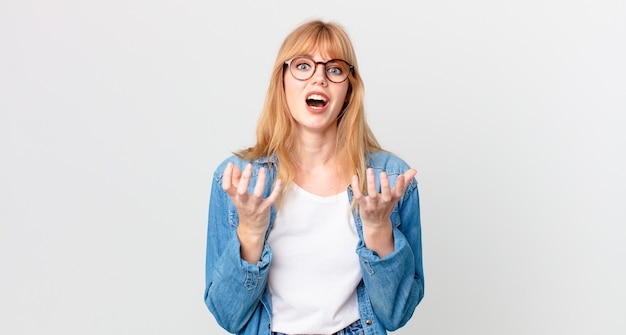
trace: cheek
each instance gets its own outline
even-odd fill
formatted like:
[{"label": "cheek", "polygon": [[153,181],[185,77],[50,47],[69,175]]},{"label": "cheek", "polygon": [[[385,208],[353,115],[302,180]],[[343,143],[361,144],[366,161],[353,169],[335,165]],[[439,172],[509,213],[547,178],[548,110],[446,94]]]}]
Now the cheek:
[{"label": "cheek", "polygon": [[284,89],[286,98],[288,103],[295,102],[300,99],[305,84],[301,81],[298,81],[292,78],[291,75],[286,74],[284,78]]},{"label": "cheek", "polygon": [[286,102],[290,113],[292,112],[296,105],[298,96],[296,92],[297,92],[297,89],[296,84],[289,80],[290,78],[285,77],[284,84],[284,89]]},{"label": "cheek", "polygon": [[338,100],[342,101],[342,103],[347,102],[349,99],[348,93],[349,89],[348,90],[349,86],[347,85],[343,87],[341,87],[341,88],[337,93]]}]

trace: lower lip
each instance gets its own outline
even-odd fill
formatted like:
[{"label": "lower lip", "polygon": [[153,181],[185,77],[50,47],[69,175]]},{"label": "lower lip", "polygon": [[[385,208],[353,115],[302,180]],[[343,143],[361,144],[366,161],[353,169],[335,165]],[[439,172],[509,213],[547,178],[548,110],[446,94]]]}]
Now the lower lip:
[{"label": "lower lip", "polygon": [[326,104],[324,107],[320,108],[312,108],[311,106],[307,105],[306,106],[307,110],[312,113],[315,114],[320,114],[325,112],[328,108],[329,104]]}]

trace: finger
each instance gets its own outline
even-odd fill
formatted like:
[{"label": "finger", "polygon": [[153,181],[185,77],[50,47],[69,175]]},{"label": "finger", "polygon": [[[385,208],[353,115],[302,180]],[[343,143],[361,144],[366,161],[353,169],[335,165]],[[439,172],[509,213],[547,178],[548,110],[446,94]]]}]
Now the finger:
[{"label": "finger", "polygon": [[351,187],[352,185],[352,191],[354,196],[357,201],[363,197],[362,193],[360,189],[359,183],[359,179],[357,175],[353,175],[352,180]]},{"label": "finger", "polygon": [[387,173],[383,171],[379,174],[381,189],[381,193],[382,199],[383,201],[387,201],[391,200],[392,196],[389,179]]},{"label": "finger", "polygon": [[241,173],[241,178],[238,185],[237,186],[237,193],[240,195],[247,195],[248,193],[248,188],[250,179],[252,172],[252,164],[247,164],[242,174]]},{"label": "finger", "polygon": [[372,168],[368,168],[366,173],[367,177],[367,184],[368,196],[370,197],[374,197],[377,195],[376,182],[373,169]]},{"label": "finger", "polygon": [[254,190],[254,195],[257,197],[262,198],[265,187],[266,175],[266,169],[264,168],[260,168],[259,171],[256,183]]},{"label": "finger", "polygon": [[395,197],[399,198],[403,195],[405,188],[405,176],[403,175],[399,175],[396,180],[396,184],[393,190],[392,191]]},{"label": "finger", "polygon": [[416,174],[416,170],[414,169],[409,169],[402,175],[398,176],[397,183],[396,181],[396,185],[394,188],[395,194],[400,197],[405,192],[406,188],[410,182],[414,177]]},{"label": "finger", "polygon": [[405,176],[405,180],[407,183],[414,178],[417,172],[415,169],[410,169],[403,175]]},{"label": "finger", "polygon": [[239,182],[241,178],[241,171],[239,167],[233,165],[232,172],[231,182],[235,189],[238,187]]},{"label": "finger", "polygon": [[232,179],[233,165],[230,161],[225,167],[222,182],[222,189],[228,192],[232,185]]},{"label": "finger", "polygon": [[281,194],[283,185],[282,186],[282,181],[281,179],[277,179],[273,189],[271,193],[266,200],[267,204],[269,205],[273,205]]}]

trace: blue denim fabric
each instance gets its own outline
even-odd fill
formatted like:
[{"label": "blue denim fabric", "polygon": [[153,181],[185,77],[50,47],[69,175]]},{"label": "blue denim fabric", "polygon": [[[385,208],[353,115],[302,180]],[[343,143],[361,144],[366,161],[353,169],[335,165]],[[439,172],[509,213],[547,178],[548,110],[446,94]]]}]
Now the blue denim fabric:
[{"label": "blue denim fabric", "polygon": [[[361,321],[362,320],[358,320],[356,321],[345,328],[331,335],[363,335],[364,333],[363,327]],[[289,335],[287,334],[277,332],[273,332],[270,334],[275,335]]]},{"label": "blue denim fabric", "polygon": [[[204,295],[205,303],[219,325],[231,333],[247,335],[270,335],[272,314],[271,298],[267,284],[269,267],[272,257],[271,247],[266,243],[259,263],[253,265],[241,259],[239,241],[236,233],[238,215],[233,203],[221,187],[224,169],[227,163],[231,162],[243,170],[246,164],[253,163],[253,171],[248,192],[252,193],[260,169],[273,167],[268,175],[264,196],[268,197],[276,175],[276,159],[260,159],[250,162],[232,156],[225,160],[216,170],[214,174],[209,205],[206,262],[206,283]],[[359,237],[355,250],[359,257],[363,278],[357,289],[360,319],[364,321],[363,335],[383,335],[390,331],[396,330],[406,324],[424,295],[424,281],[422,260],[420,209],[417,182],[413,179],[407,187],[405,194],[398,202],[391,215],[394,239],[394,251],[382,259],[372,250],[366,248],[363,241],[362,222],[357,212],[353,215]],[[380,152],[367,155],[367,166],[374,169],[377,187],[380,191],[379,173],[386,170],[393,188],[397,176],[411,168],[402,160],[389,152]],[[272,206],[266,239],[276,216],[276,209]],[[347,187],[349,202],[353,199],[352,188]]]}]

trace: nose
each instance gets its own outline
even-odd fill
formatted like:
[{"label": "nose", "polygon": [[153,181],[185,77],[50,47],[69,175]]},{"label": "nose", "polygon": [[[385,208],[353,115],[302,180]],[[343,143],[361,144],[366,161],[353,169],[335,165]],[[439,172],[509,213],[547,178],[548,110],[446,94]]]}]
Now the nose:
[{"label": "nose", "polygon": [[[314,82],[324,85],[325,84],[327,84],[326,69],[326,68],[325,64],[321,63],[317,63],[316,66],[313,76]],[[321,67],[321,71],[317,70]]]}]

